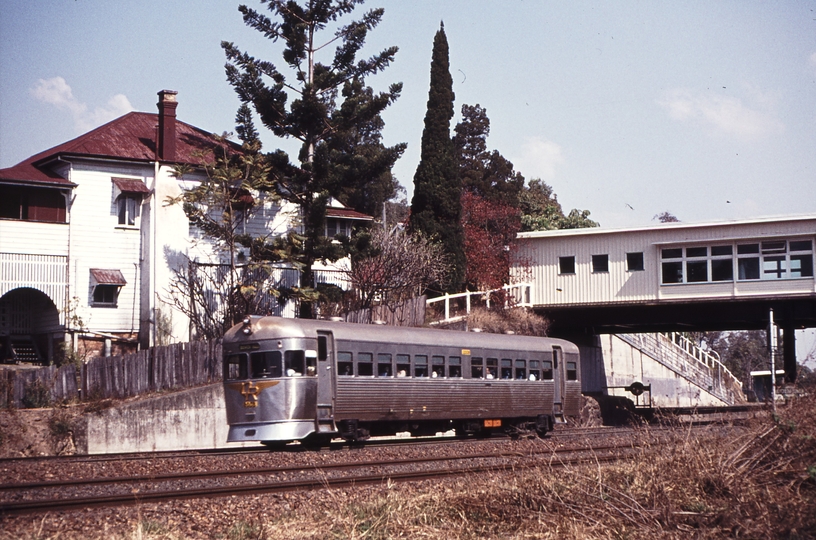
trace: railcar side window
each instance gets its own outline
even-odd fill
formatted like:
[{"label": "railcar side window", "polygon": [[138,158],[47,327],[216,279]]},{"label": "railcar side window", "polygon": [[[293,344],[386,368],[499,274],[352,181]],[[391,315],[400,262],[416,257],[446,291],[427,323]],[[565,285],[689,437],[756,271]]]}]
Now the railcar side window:
[{"label": "railcar side window", "polygon": [[254,378],[278,378],[282,376],[281,361],[281,351],[263,351],[251,353],[250,357],[251,363],[251,376]]},{"label": "railcar side window", "polygon": [[362,352],[357,354],[357,376],[373,376],[373,354],[366,352]]},{"label": "railcar side window", "polygon": [[377,361],[378,367],[377,372],[379,377],[389,377],[393,376],[392,365],[392,355],[387,353],[379,353],[377,356]]},{"label": "railcar side window", "polygon": [[303,350],[289,350],[284,353],[285,375],[289,377],[294,376],[302,376],[305,370],[305,354]]},{"label": "railcar side window", "polygon": [[524,380],[527,378],[526,367],[526,361],[523,359],[517,359],[515,362],[515,378],[518,380]]},{"label": "railcar side window", "polygon": [[542,379],[545,380],[553,380],[553,372],[552,361],[547,360],[542,362],[542,370],[543,368]]},{"label": "railcar side window", "polygon": [[410,355],[404,354],[396,354],[397,372],[397,377],[406,377],[410,375]]},{"label": "railcar side window", "polygon": [[438,356],[434,355],[436,356],[432,356],[432,377],[435,378],[440,377],[444,377],[445,371],[445,356]]},{"label": "railcar side window", "polygon": [[512,359],[501,359],[501,379],[513,379],[512,372]]},{"label": "railcar side window", "polygon": [[224,376],[225,380],[239,380],[248,378],[246,354],[234,354],[236,355],[231,355],[225,358],[224,369]]},{"label": "railcar side window", "polygon": [[498,358],[486,358],[486,372],[485,379],[493,379],[497,377],[498,373]]},{"label": "railcar side window", "polygon": [[539,361],[535,360],[529,360],[529,380],[534,381],[541,380],[541,376],[540,365]]},{"label": "railcar side window", "polygon": [[427,355],[414,355],[414,377],[428,377],[428,359]]},{"label": "railcar side window", "polygon": [[483,359],[480,357],[471,357],[471,378],[475,379],[479,379],[484,378],[483,363]]},{"label": "railcar side window", "polygon": [[456,356],[452,356],[448,358],[449,370],[449,377],[454,378],[461,378],[462,374],[461,357]]},{"label": "railcar side window", "polygon": [[337,352],[338,364],[338,375],[343,376],[351,376],[354,374],[353,369],[353,356],[351,352],[343,351]]},{"label": "railcar side window", "polygon": [[567,374],[567,380],[573,381],[577,380],[577,362],[566,362]]}]

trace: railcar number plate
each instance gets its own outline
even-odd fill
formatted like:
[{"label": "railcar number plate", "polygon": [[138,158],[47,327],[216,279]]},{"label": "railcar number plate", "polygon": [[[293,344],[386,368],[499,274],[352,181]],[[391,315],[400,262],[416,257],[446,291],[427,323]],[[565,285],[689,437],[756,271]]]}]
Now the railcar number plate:
[{"label": "railcar number plate", "polygon": [[485,419],[484,422],[484,427],[489,428],[494,428],[501,427],[501,419]]}]

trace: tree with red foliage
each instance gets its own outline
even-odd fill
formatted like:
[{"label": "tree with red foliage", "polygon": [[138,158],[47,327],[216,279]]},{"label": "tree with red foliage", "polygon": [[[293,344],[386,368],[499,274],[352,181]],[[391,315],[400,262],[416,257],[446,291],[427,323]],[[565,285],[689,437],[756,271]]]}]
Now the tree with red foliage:
[{"label": "tree with red foliage", "polygon": [[466,279],[469,287],[483,290],[500,288],[509,282],[511,252],[514,248],[516,234],[521,230],[521,216],[519,210],[508,204],[498,201],[492,201],[470,191],[464,191],[462,195],[462,221],[465,239],[464,244],[467,261]]}]

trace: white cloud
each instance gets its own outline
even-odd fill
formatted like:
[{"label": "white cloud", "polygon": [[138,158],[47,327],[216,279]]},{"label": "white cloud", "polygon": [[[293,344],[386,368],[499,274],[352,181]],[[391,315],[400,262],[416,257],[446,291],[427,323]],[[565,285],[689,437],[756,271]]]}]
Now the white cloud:
[{"label": "white cloud", "polygon": [[666,93],[657,103],[665,109],[671,118],[683,122],[694,122],[707,126],[717,132],[747,138],[754,138],[781,132],[784,126],[772,113],[761,109],[772,105],[766,97],[753,92],[754,107],[746,105],[739,98],[719,95],[713,92],[693,92],[687,89],[676,89]]},{"label": "white cloud", "polygon": [[72,89],[62,77],[57,76],[50,79],[40,79],[31,90],[31,94],[40,101],[69,112],[73,118],[75,128],[78,133],[83,133],[135,109],[124,94],[117,94],[110,98],[105,105],[95,107],[91,109],[73,96]]},{"label": "white cloud", "polygon": [[528,137],[521,146],[521,155],[513,160],[515,168],[523,174],[527,178],[540,178],[545,181],[551,181],[555,176],[556,168],[565,161],[563,156],[562,147],[556,143],[539,137]]}]

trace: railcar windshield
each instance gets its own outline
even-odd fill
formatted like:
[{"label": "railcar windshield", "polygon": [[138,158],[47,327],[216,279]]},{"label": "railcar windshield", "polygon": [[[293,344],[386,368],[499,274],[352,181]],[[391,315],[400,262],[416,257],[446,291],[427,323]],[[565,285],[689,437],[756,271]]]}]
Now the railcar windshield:
[{"label": "railcar windshield", "polygon": [[225,358],[224,367],[224,380],[242,380],[248,378],[248,367],[246,358],[246,354],[233,354],[235,355],[230,355]]},{"label": "railcar windshield", "polygon": [[252,378],[278,378],[282,376],[281,351],[264,351],[262,352],[253,352],[250,356]]},{"label": "railcar windshield", "polygon": [[315,364],[316,354],[313,350],[311,356],[303,349],[259,351],[248,353],[225,354],[223,367],[225,381],[265,378],[298,377],[305,375],[313,377],[316,373]]}]

